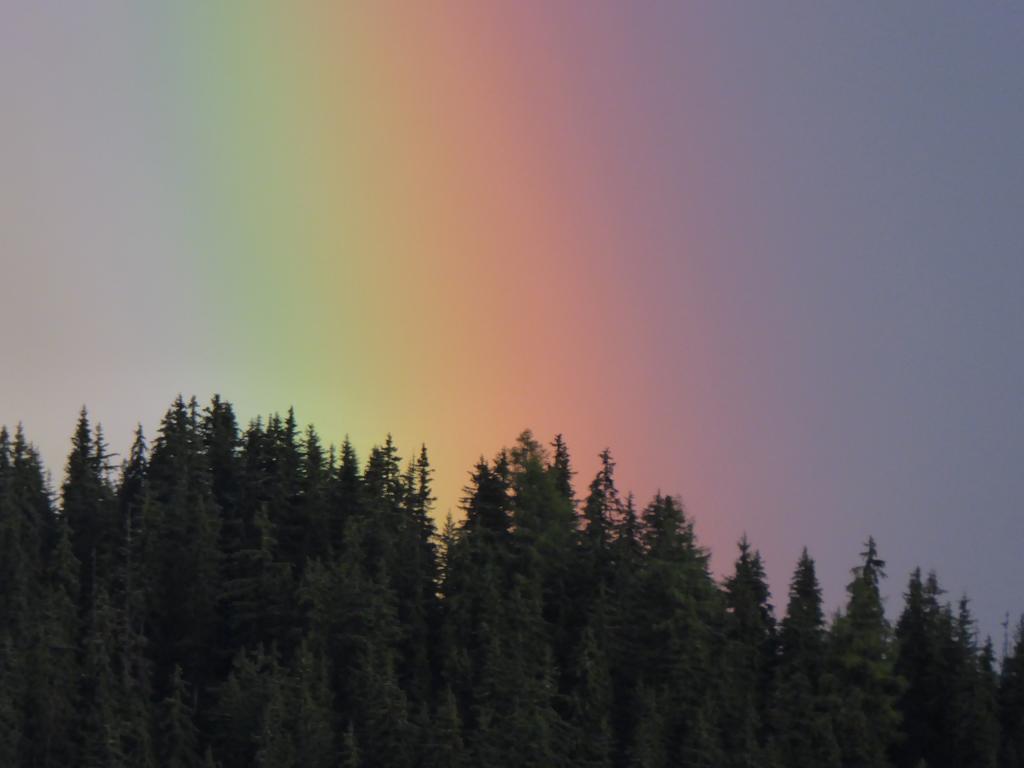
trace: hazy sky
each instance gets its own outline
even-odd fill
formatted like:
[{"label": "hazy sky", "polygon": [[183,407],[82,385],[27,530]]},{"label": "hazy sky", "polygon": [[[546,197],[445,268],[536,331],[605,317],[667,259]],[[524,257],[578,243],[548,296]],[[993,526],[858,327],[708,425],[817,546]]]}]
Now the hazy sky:
[{"label": "hazy sky", "polygon": [[910,567],[936,568],[952,599],[968,591],[987,632],[1024,607],[1024,8],[1016,3],[365,3],[68,3],[4,0],[0,4],[0,322],[3,328],[0,423],[22,422],[58,478],[77,409],[86,402],[119,450],[140,418],[150,433],[175,393],[225,394],[244,418],[292,405],[331,441],[349,432],[362,452],[391,429],[407,455],[423,440],[434,450],[441,512],[454,504],[471,462],[531,427],[542,437],[565,432],[586,485],[601,447],[613,447],[623,483],[645,497],[657,488],[681,493],[722,570],[743,530],[764,551],[778,604],[801,545],[810,546],[831,605],[837,605],[862,541],[872,532],[888,562],[890,604],[898,603]]}]

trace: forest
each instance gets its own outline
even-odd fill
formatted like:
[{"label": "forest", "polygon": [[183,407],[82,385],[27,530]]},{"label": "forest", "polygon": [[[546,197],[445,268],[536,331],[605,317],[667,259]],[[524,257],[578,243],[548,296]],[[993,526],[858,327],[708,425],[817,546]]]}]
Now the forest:
[{"label": "forest", "polygon": [[576,484],[567,446],[560,436],[548,446],[526,431],[506,450],[471,467],[458,517],[435,525],[427,449],[403,460],[390,436],[361,459],[348,440],[330,448],[312,427],[300,428],[292,411],[240,425],[232,405],[217,396],[206,406],[178,397],[149,443],[140,429],[128,454],[115,457],[83,408],[62,474],[52,482],[22,428],[0,431],[0,766],[223,768],[470,768],[670,768],[1024,768],[1024,619],[1005,641],[980,638],[967,600],[948,600],[935,574],[913,571],[889,619],[881,595],[886,563],[872,538],[852,569],[843,607],[827,616],[812,557],[804,549],[783,598],[773,605],[761,554],[743,537],[728,575],[716,579],[679,497],[658,494],[644,505],[616,487],[615,464],[606,450],[596,476]]}]

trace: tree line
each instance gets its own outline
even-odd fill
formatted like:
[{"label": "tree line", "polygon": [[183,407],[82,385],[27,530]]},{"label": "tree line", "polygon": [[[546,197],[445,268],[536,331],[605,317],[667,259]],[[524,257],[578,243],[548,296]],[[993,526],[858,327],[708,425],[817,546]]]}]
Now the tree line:
[{"label": "tree line", "polygon": [[561,436],[545,447],[528,432],[491,460],[481,458],[471,471],[459,518],[434,527],[430,461],[425,447],[403,463],[390,436],[361,462],[350,443],[326,448],[312,427],[300,430],[292,411],[240,427],[231,404],[215,396],[207,406],[177,398],[149,446],[139,429],[129,454],[117,462],[83,409],[59,489],[51,490],[39,456],[20,429],[0,432],[0,766],[403,768],[506,767],[750,768],[1021,768],[1024,764],[1024,619],[1000,660],[990,640],[980,641],[967,600],[948,603],[935,574],[911,573],[898,622],[887,621],[880,590],[885,564],[871,538],[851,575],[844,608],[826,618],[814,562],[805,549],[796,566],[782,613],[773,606],[760,553],[743,537],[730,575],[717,582],[680,499],[659,494],[642,507],[616,487],[613,457],[604,451],[597,475],[577,498],[569,453]]}]

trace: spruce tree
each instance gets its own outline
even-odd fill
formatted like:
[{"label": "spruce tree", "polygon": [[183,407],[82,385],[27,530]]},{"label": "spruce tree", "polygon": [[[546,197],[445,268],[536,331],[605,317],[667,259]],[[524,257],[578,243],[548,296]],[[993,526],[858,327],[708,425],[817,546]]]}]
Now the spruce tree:
[{"label": "spruce tree", "polygon": [[588,625],[583,632],[572,661],[569,718],[571,744],[569,754],[572,765],[582,768],[610,768],[615,747],[611,724],[613,699],[612,679],[602,630]]},{"label": "spruce tree", "polygon": [[333,768],[335,752],[333,728],[333,698],[330,686],[330,674],[327,659],[322,650],[314,650],[311,643],[305,642],[300,648],[295,660],[292,676],[294,683],[294,700],[291,706],[291,715],[293,719],[294,743],[296,764],[308,768]]},{"label": "spruce tree", "polygon": [[862,564],[853,569],[853,578],[847,589],[849,596],[846,612],[838,618],[833,628],[833,660],[840,704],[835,721],[835,730],[843,766],[863,766],[867,768],[884,768],[890,765],[889,753],[898,735],[899,714],[895,706],[901,687],[893,668],[893,652],[890,627],[885,617],[880,590],[885,564],[878,556],[874,538],[869,538],[862,556]]},{"label": "spruce tree", "polygon": [[1024,768],[1024,616],[1016,627],[1014,642],[1010,652],[1003,661],[998,698],[1001,729],[1001,742],[999,760],[1000,768]]},{"label": "spruce tree", "polygon": [[445,687],[441,693],[434,718],[428,755],[425,761],[428,768],[467,768],[470,764],[462,733],[462,722],[455,697],[450,687]]},{"label": "spruce tree", "polygon": [[575,509],[576,502],[573,484],[573,479],[575,472],[572,468],[568,447],[562,435],[557,433],[551,445],[552,451],[548,471],[551,475],[557,492]]},{"label": "spruce tree", "polygon": [[627,768],[666,768],[669,764],[666,742],[665,726],[662,703],[654,690],[642,686],[637,693],[637,716],[628,753]]},{"label": "spruce tree", "polygon": [[87,616],[82,651],[82,670],[78,708],[79,765],[90,768],[106,768],[130,765],[122,749],[123,723],[120,717],[122,706],[114,672],[117,661],[116,613],[104,588],[95,591]]},{"label": "spruce tree", "polygon": [[611,543],[614,525],[621,515],[621,503],[614,479],[615,464],[612,459],[610,451],[606,449],[600,454],[601,466],[589,488],[589,493],[583,506],[582,514],[585,526],[583,539],[592,558],[600,558],[606,555]]},{"label": "spruce tree", "polygon": [[943,647],[951,642],[951,622],[939,602],[941,591],[934,573],[925,582],[919,568],[912,572],[905,596],[904,609],[896,625],[895,635],[898,651],[895,670],[906,682],[899,704],[902,720],[903,737],[895,747],[896,765],[914,768],[921,761],[931,764],[948,756],[947,744],[943,743],[946,737],[946,719],[941,709],[948,682],[944,668]]},{"label": "spruce tree", "polygon": [[733,574],[726,578],[724,585],[725,606],[727,614],[725,624],[723,711],[722,732],[730,766],[757,766],[764,762],[763,751],[767,734],[767,709],[772,680],[775,651],[775,622],[763,563],[759,552],[753,550],[744,534],[738,545],[739,551]]},{"label": "spruce tree", "polygon": [[343,551],[345,532],[350,523],[363,515],[363,502],[364,492],[358,458],[354,448],[346,435],[341,447],[340,457],[331,486],[329,522],[330,540],[332,550],[337,556]]},{"label": "spruce tree", "polygon": [[16,652],[9,635],[0,629],[0,765],[17,766],[24,734],[23,729],[24,711],[21,705],[24,689],[22,660]]},{"label": "spruce tree", "polygon": [[166,679],[176,664],[182,667],[183,676],[193,689],[202,694],[220,666],[206,651],[215,645],[219,625],[217,610],[220,593],[220,513],[212,492],[211,477],[201,429],[199,407],[194,398],[187,403],[180,396],[164,416],[151,455],[148,472],[150,524],[153,529],[153,548],[147,560],[148,579],[154,594],[151,603],[152,641],[153,657]]},{"label": "spruce tree", "polygon": [[631,495],[620,498],[608,452],[577,516],[568,450],[559,436],[547,450],[525,431],[510,449],[474,466],[464,501],[465,519],[434,531],[431,464],[423,447],[404,466],[390,436],[360,467],[350,442],[325,452],[312,426],[300,435],[293,412],[256,421],[240,436],[231,405],[216,396],[205,410],[179,397],[165,415],[151,452],[139,430],[114,485],[102,432],[80,416],[58,505],[54,504],[38,456],[22,431],[0,430],[0,765],[242,768],[250,766],[468,767],[755,766],[762,768],[946,767],[1015,768],[1024,765],[1024,622],[998,672],[991,641],[981,642],[968,602],[947,603],[934,574],[912,573],[895,633],[886,622],[880,587],[884,566],[871,539],[848,587],[849,601],[827,632],[814,563],[804,550],[791,581],[786,615],[776,630],[762,559],[743,538],[733,572],[718,586],[680,500],[658,494],[639,518]]},{"label": "spruce tree", "polygon": [[91,429],[87,413],[83,406],[72,439],[72,449],[68,457],[64,482],[62,488],[62,511],[71,530],[73,552],[82,569],[80,574],[81,604],[86,605],[91,602],[97,574],[102,575],[109,572],[109,565],[113,558],[119,530],[113,499],[113,491],[106,477],[106,462],[108,458],[101,431]]},{"label": "spruce tree", "polygon": [[38,632],[27,662],[26,675],[26,762],[31,765],[48,766],[64,766],[74,764],[78,759],[78,751],[74,742],[75,731],[69,726],[76,721],[78,687],[81,673],[78,655],[79,623],[76,600],[80,592],[79,582],[80,566],[72,551],[71,534],[65,518],[60,517],[57,524],[57,540],[49,557],[37,627]]},{"label": "spruce tree", "polygon": [[668,747],[671,753],[686,753],[688,749],[706,756],[717,739],[717,722],[709,717],[707,696],[717,684],[714,660],[724,617],[719,593],[710,575],[707,552],[697,544],[692,521],[686,516],[681,502],[675,498],[658,494],[645,509],[642,522],[646,554],[636,585],[627,635],[630,639],[627,658],[632,658],[641,681],[649,687],[665,686],[666,730],[670,736]]},{"label": "spruce tree", "polygon": [[403,508],[397,531],[395,544],[396,560],[391,567],[392,585],[396,600],[397,618],[403,629],[399,651],[398,666],[399,680],[416,706],[429,702],[432,684],[431,664],[437,640],[440,607],[437,600],[438,570],[436,546],[436,529],[431,516],[434,499],[431,489],[432,471],[425,446],[422,446],[416,459],[410,463],[404,479]]},{"label": "spruce tree", "polygon": [[166,768],[198,768],[201,764],[198,740],[198,733],[194,720],[194,715],[190,702],[190,695],[180,667],[175,666],[170,680],[168,693],[159,706],[158,728],[161,760],[161,764]]},{"label": "spruce tree", "polygon": [[255,763],[258,746],[257,741],[263,731],[263,723],[267,707],[283,673],[274,653],[260,646],[250,651],[242,651],[235,657],[230,674],[220,689],[217,703],[215,756],[225,768],[248,768]]},{"label": "spruce tree", "polygon": [[838,745],[834,735],[830,702],[826,692],[826,636],[821,591],[816,575],[814,562],[804,547],[791,581],[786,615],[781,623],[778,635],[778,659],[776,667],[776,681],[769,718],[771,751],[777,765],[789,768],[836,768],[839,764]]}]

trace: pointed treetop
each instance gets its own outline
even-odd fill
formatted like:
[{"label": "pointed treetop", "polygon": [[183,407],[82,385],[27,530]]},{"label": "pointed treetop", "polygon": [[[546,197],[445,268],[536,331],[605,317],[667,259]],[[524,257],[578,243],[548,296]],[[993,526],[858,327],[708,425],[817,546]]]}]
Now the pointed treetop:
[{"label": "pointed treetop", "polygon": [[561,434],[557,434],[552,443],[552,457],[549,469],[554,478],[556,488],[563,497],[575,505],[575,497],[572,483],[575,472],[572,468],[568,448]]}]

